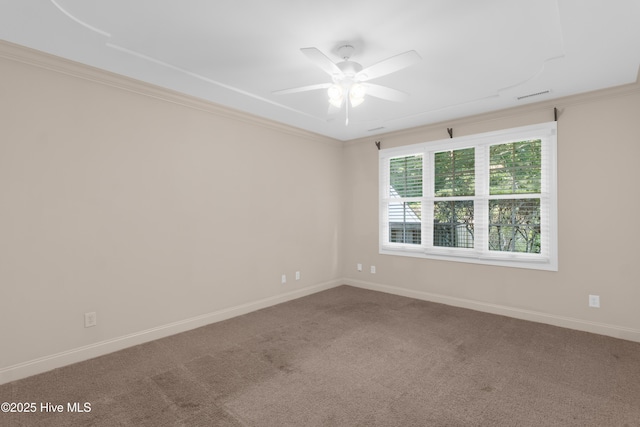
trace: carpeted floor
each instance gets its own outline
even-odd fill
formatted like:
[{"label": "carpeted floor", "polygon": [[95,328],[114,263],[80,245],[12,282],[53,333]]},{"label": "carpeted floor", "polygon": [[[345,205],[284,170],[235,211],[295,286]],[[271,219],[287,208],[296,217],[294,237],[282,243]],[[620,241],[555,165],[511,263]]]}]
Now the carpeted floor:
[{"label": "carpeted floor", "polygon": [[[0,413],[1,426],[346,426],[640,426],[640,343],[626,341],[350,287],[343,286],[260,311],[0,386],[0,402],[36,402],[37,413]],[[68,413],[67,402],[90,403],[90,412]],[[41,403],[64,404],[64,413],[41,412]]]}]

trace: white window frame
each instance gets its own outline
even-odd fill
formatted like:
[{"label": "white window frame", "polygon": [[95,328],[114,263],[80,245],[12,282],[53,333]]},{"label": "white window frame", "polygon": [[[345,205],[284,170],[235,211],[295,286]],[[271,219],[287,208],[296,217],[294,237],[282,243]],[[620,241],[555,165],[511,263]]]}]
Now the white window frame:
[{"label": "white window frame", "polygon": [[[554,271],[558,270],[557,172],[557,122],[539,124],[479,134],[380,150],[379,157],[379,254],[394,255],[501,266]],[[489,146],[536,139],[542,140],[541,191],[540,195],[541,219],[541,254],[492,251],[488,250],[488,199],[493,198],[513,198],[521,195],[511,197],[489,196]],[[465,148],[475,147],[475,195],[461,198],[474,201],[474,248],[437,247],[433,245],[434,165],[434,153]],[[421,244],[395,243],[389,241],[388,203],[396,203],[406,200],[390,194],[390,180],[389,171],[390,159],[413,155],[423,155],[423,195],[418,201],[422,203]]]}]

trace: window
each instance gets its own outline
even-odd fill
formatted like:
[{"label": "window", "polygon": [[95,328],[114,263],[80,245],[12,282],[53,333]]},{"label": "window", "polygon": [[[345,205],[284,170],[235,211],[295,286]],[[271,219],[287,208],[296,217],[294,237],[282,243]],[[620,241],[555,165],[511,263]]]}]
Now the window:
[{"label": "window", "polygon": [[409,146],[380,150],[380,253],[536,269],[557,271],[556,134],[556,122]]}]

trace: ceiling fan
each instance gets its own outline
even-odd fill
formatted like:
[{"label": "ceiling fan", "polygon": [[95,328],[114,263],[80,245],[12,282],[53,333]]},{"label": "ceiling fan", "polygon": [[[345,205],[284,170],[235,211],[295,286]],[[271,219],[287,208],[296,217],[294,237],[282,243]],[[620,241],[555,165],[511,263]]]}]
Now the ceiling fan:
[{"label": "ceiling fan", "polygon": [[[301,52],[317,66],[327,73],[332,78],[331,82],[316,84],[281,90],[274,91],[273,94],[281,95],[314,90],[326,89],[329,97],[330,111],[341,108],[344,103],[346,110],[346,123],[348,126],[348,115],[349,103],[353,109],[361,104],[367,95],[390,101],[401,102],[407,99],[409,95],[404,92],[384,86],[368,83],[368,81],[400,70],[410,66],[421,60],[417,52],[413,50],[391,57],[365,68],[360,64],[350,60],[355,48],[347,43],[339,47],[337,51],[343,61],[335,63],[315,47],[302,48]],[[344,101],[348,98],[349,102]]]}]

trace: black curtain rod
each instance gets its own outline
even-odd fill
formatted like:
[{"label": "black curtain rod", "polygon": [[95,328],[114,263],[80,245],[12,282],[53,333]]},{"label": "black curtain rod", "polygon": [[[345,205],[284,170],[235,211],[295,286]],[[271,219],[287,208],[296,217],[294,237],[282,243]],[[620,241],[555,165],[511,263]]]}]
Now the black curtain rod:
[{"label": "black curtain rod", "polygon": [[[554,108],[554,119],[557,123],[558,119],[558,110],[555,106]],[[453,128],[447,128],[447,131],[451,139],[452,137],[453,139]],[[374,141],[377,147],[379,151],[381,147],[380,146],[381,142],[379,141]]]}]

